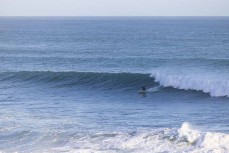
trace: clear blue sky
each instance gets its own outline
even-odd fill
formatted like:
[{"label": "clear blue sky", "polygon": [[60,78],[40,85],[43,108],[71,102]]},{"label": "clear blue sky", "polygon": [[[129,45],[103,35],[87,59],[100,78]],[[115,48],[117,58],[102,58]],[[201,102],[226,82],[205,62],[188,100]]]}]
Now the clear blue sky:
[{"label": "clear blue sky", "polygon": [[0,0],[0,16],[229,16],[229,0]]}]

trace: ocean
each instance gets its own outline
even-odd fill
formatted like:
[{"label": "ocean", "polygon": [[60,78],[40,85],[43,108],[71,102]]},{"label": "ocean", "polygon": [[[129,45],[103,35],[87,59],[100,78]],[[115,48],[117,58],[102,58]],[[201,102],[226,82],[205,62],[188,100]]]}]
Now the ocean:
[{"label": "ocean", "polygon": [[[181,153],[225,153],[229,152],[229,17],[224,17],[0,17],[0,153],[57,153],[61,152],[76,153],[139,153]],[[147,93],[139,93],[142,87],[146,87]]]}]

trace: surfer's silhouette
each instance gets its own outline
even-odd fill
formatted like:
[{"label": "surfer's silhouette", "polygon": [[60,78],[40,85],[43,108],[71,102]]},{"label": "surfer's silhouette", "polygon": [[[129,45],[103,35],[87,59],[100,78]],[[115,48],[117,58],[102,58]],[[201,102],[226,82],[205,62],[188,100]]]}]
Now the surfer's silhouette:
[{"label": "surfer's silhouette", "polygon": [[141,87],[141,90],[139,91],[139,95],[140,94],[144,97],[146,97],[146,93],[147,91],[145,86]]},{"label": "surfer's silhouette", "polygon": [[146,87],[144,85],[142,88],[141,86],[141,91],[144,92],[146,92]]}]

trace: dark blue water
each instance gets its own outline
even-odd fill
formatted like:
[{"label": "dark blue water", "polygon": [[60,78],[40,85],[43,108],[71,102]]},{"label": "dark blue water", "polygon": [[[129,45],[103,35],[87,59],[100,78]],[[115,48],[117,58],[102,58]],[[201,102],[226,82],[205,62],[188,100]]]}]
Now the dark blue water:
[{"label": "dark blue water", "polygon": [[[225,152],[229,151],[229,110],[229,17],[161,17],[35,17],[0,17],[0,151],[7,152],[140,152]],[[146,86],[148,93],[138,94],[141,86]]]}]

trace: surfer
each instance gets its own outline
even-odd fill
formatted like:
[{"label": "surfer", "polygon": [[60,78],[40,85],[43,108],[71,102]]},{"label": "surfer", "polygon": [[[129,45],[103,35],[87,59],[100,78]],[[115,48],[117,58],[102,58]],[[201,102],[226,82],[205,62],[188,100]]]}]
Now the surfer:
[{"label": "surfer", "polygon": [[146,92],[146,87],[142,86],[144,87],[141,87],[141,91],[144,92]]},{"label": "surfer", "polygon": [[146,87],[142,87],[142,91],[146,92]]},{"label": "surfer", "polygon": [[139,91],[140,92],[138,93],[144,97],[146,97],[146,93],[147,91],[145,86],[141,87],[141,90]]}]

